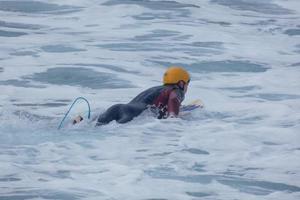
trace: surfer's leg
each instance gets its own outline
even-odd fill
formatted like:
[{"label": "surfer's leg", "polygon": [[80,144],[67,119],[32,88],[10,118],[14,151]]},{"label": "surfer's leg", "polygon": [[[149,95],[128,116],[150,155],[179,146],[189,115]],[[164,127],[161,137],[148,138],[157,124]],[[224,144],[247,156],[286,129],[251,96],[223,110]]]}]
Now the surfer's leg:
[{"label": "surfer's leg", "polygon": [[121,110],[120,108],[124,105],[122,104],[117,104],[115,105],[114,105],[109,108],[103,113],[99,115],[96,125],[97,126],[108,124],[110,122],[114,120],[118,120],[120,117],[120,110]]},{"label": "surfer's leg", "polygon": [[115,120],[119,123],[126,123],[130,121],[135,117],[142,113],[146,108],[146,105],[144,104],[116,104],[111,107],[105,112],[99,116],[97,121],[96,126],[104,125],[107,124],[112,121]]},{"label": "surfer's leg", "polygon": [[117,120],[118,123],[126,123],[132,120],[133,118],[133,116],[125,114],[123,114],[120,119]]},{"label": "surfer's leg", "polygon": [[130,121],[135,117],[139,115],[146,109],[146,105],[144,104],[125,104],[120,107],[120,116],[118,120],[116,121],[119,123],[126,123]]}]

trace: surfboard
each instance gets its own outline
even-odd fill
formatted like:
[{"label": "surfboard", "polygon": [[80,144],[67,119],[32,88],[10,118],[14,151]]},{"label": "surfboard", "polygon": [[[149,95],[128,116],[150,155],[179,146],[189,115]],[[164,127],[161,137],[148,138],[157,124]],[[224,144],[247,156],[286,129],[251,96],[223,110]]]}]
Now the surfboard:
[{"label": "surfboard", "polygon": [[[189,113],[195,110],[204,108],[204,103],[199,99],[197,99],[185,105],[182,105],[180,108],[180,113],[188,114]],[[72,116],[74,117],[68,120],[70,120],[69,123],[75,124],[79,123],[83,120],[86,120],[88,115],[88,113],[87,112],[83,113],[85,112],[78,114],[74,116]],[[91,119],[87,120],[90,122],[95,121],[97,118],[99,113],[101,113],[101,109],[97,109],[93,111],[91,115]]]},{"label": "surfboard", "polygon": [[187,112],[192,111],[198,109],[204,108],[204,104],[200,99],[196,99],[198,100],[195,100],[186,105],[182,105],[180,109],[180,112]]},{"label": "surfboard", "polygon": [[[90,112],[85,112],[77,113],[76,115],[72,114],[70,114],[74,117],[70,117],[68,114],[71,109],[73,105],[72,105],[68,112],[66,113],[65,117],[61,122],[61,123],[58,128],[59,129],[62,127],[64,127],[80,123],[83,120],[90,119],[87,121],[91,122],[97,119],[97,115],[94,115],[94,116],[90,118],[91,113]],[[203,108],[204,107],[204,103],[199,99],[197,99],[185,105],[180,106],[180,113],[183,113],[183,115],[190,113],[192,111]],[[66,117],[66,123],[63,123]],[[98,113],[100,112],[95,112]],[[97,108],[96,110],[98,110]]]}]

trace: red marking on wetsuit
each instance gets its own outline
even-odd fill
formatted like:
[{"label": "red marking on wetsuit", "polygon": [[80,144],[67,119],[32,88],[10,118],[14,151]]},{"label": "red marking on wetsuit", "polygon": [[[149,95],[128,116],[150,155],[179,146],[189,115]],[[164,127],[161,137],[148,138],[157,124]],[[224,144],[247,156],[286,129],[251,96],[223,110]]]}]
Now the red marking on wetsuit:
[{"label": "red marking on wetsuit", "polygon": [[177,93],[173,90],[173,92],[172,90],[169,96],[168,104],[167,109],[168,107],[168,114],[172,113],[176,115],[176,117],[179,113],[180,104],[181,104],[178,98],[178,97]]},{"label": "red marking on wetsuit", "polygon": [[174,88],[170,87],[172,88],[168,88],[162,91],[160,95],[154,100],[154,105],[160,110],[160,114],[159,118],[165,118],[169,115],[167,114],[173,113],[176,115],[178,115],[179,111],[180,103],[178,96],[174,89]]}]

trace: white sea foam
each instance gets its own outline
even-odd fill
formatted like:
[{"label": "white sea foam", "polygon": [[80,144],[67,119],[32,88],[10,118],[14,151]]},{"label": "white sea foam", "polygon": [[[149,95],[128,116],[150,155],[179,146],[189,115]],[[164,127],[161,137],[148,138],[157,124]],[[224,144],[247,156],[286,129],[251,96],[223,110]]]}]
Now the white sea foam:
[{"label": "white sea foam", "polygon": [[[182,0],[170,1],[150,0],[140,1],[104,0],[98,1],[92,0],[42,1],[22,1],[31,7],[21,6],[20,1],[0,1],[0,180],[0,199],[181,199],[229,199],[300,199],[299,125],[300,121],[300,73],[299,66],[300,40],[299,29],[300,8],[298,0],[266,0],[262,1],[224,0]],[[57,126],[74,99],[80,95],[89,99],[94,116],[116,103],[126,103],[146,88],[160,84],[161,76],[168,65],[182,65],[190,71],[192,79],[185,103],[201,97],[206,107],[178,119],[157,120],[147,112],[127,124],[112,123],[102,127],[94,127],[94,123],[84,122],[76,127],[68,125],[58,131]],[[72,111],[71,116],[86,111],[86,105],[80,102]]]}]

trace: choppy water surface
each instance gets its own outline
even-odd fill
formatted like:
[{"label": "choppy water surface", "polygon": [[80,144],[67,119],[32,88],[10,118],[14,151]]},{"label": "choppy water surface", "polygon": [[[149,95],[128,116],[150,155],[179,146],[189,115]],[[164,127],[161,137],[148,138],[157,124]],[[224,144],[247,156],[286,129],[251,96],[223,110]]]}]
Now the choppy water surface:
[{"label": "choppy water surface", "polygon": [[[214,200],[253,199],[300,200],[300,64],[300,2],[296,0],[180,0],[172,1],[150,0],[88,0],[84,1],[66,0],[0,1],[0,179],[0,200],[41,199],[91,199],[184,200],[205,199]],[[125,125],[113,123],[99,129],[85,123],[76,127],[66,127],[58,132],[56,128],[72,100],[79,96],[89,98],[93,111],[96,107],[101,111],[115,103],[127,102],[144,89],[160,84],[162,74],[168,65],[182,65],[192,73],[192,80],[185,102],[200,98],[205,102],[205,108],[178,119],[157,120],[146,114]],[[73,112],[80,112],[86,109],[84,104],[80,104]]]}]

